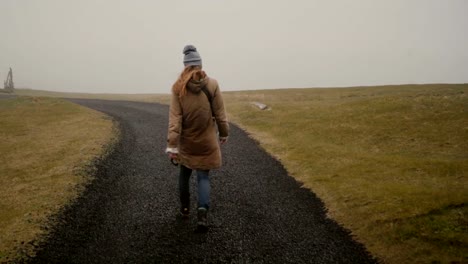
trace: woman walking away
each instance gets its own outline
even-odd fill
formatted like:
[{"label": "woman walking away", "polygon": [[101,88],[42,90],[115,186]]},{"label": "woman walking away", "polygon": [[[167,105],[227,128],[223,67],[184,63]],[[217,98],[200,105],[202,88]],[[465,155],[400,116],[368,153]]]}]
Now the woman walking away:
[{"label": "woman walking away", "polygon": [[208,228],[207,215],[210,205],[210,189],[209,170],[221,167],[222,162],[221,157],[220,144],[224,144],[228,139],[229,128],[220,89],[216,80],[208,77],[202,69],[202,60],[196,48],[190,44],[183,48],[184,60],[184,69],[172,87],[172,98],[170,106],[168,134],[168,143],[166,151],[171,159],[177,160],[180,165],[179,184],[179,190],[181,206],[180,211],[183,218],[188,219],[190,210],[190,197],[189,182],[192,171],[196,170],[198,186],[198,206],[197,210],[198,218],[198,229],[206,232]]}]

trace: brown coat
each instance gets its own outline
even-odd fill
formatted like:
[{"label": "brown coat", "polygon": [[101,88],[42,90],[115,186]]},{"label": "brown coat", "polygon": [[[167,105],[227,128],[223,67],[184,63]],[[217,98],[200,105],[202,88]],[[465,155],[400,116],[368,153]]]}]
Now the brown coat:
[{"label": "brown coat", "polygon": [[[187,85],[187,94],[181,98],[173,92],[170,108],[169,116],[168,139],[168,149],[177,149],[179,156],[179,163],[189,168],[194,169],[208,170],[220,167],[222,163],[221,154],[218,137],[228,137],[229,127],[222,97],[217,81],[207,77],[200,81],[190,80]],[[200,89],[205,86],[212,97],[212,108],[214,113],[212,115],[208,98],[205,93]],[[219,135],[216,134],[218,129]]]}]

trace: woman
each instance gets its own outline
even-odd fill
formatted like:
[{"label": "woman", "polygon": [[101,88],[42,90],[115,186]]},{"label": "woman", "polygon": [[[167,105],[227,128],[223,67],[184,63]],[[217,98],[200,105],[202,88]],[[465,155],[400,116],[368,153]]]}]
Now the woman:
[{"label": "woman", "polygon": [[198,228],[207,230],[207,213],[210,206],[210,191],[209,170],[221,167],[221,157],[220,144],[224,144],[228,139],[229,127],[220,90],[216,80],[208,77],[202,69],[202,60],[195,47],[188,44],[183,50],[184,58],[184,69],[172,87],[172,98],[170,106],[168,134],[168,143],[166,151],[171,159],[176,159],[180,163],[179,188],[182,218],[188,218],[190,209],[190,199],[189,180],[193,169],[196,171],[198,184]]}]

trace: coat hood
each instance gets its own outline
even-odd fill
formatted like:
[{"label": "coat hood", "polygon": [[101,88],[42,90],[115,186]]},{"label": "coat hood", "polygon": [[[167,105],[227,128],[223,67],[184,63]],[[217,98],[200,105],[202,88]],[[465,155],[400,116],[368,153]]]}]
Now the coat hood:
[{"label": "coat hood", "polygon": [[208,77],[205,77],[205,78],[198,80],[199,81],[191,79],[187,84],[187,89],[194,93],[199,93],[203,87],[207,85],[208,81]]}]

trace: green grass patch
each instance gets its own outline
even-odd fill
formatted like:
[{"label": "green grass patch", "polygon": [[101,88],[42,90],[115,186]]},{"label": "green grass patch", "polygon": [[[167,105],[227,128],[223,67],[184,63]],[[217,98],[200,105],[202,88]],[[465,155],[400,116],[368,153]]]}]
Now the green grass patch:
[{"label": "green grass patch", "polygon": [[43,226],[47,223],[47,218],[58,211],[61,207],[75,197],[89,179],[84,170],[90,166],[93,159],[104,153],[105,147],[110,141],[115,133],[112,121],[102,114],[60,99],[31,97],[20,97],[15,99],[0,100],[0,173],[0,262],[18,260],[25,253],[30,254],[34,248],[31,242],[36,240],[44,234]]},{"label": "green grass patch", "polygon": [[412,246],[412,251],[410,255],[398,257],[407,263],[417,263],[421,262],[428,263],[466,263],[468,256],[468,252],[465,250],[468,243],[468,204],[461,204],[459,205],[453,205],[413,217],[404,219],[386,221],[379,223],[385,227],[375,231],[383,232],[381,236],[388,236],[388,242],[393,242],[387,246],[392,252],[396,252]]}]

